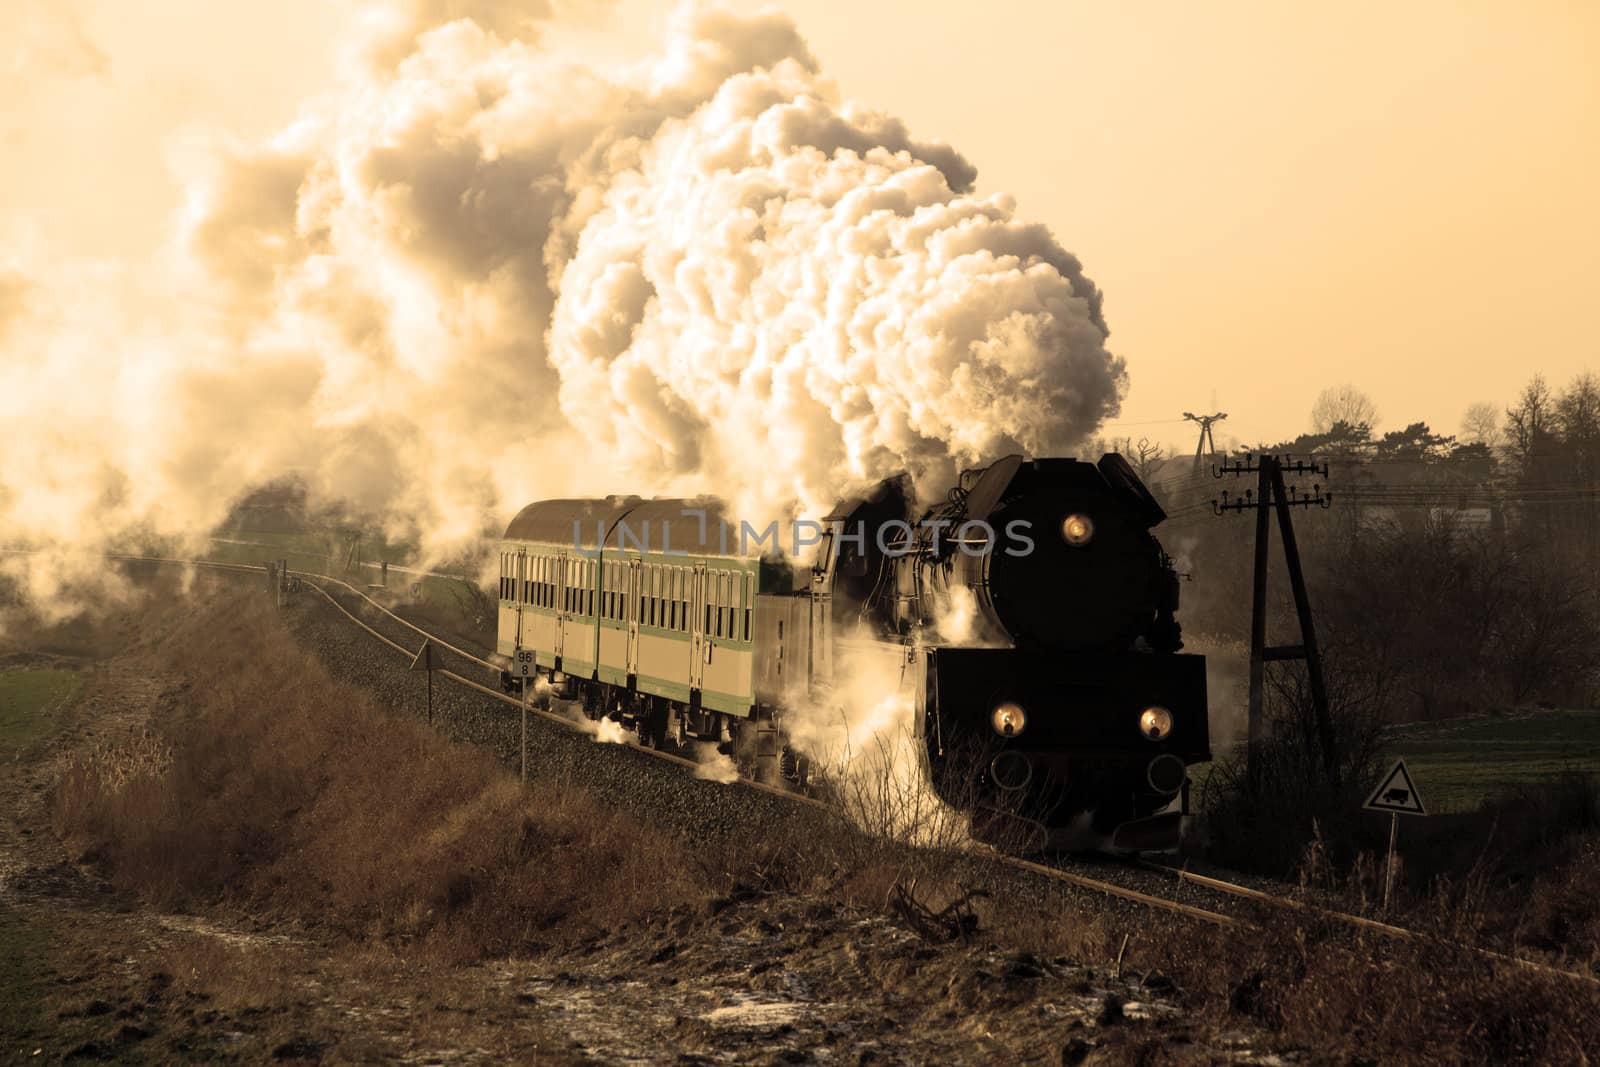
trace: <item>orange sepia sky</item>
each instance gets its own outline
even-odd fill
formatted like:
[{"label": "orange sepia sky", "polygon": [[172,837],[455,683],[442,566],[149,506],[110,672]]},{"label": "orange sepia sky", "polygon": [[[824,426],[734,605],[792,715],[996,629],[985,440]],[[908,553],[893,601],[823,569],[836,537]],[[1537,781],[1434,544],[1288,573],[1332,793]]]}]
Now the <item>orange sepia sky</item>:
[{"label": "orange sepia sky", "polygon": [[[1251,443],[1302,431],[1316,390],[1348,380],[1370,393],[1390,427],[1418,418],[1453,433],[1467,404],[1507,400],[1535,370],[1560,383],[1600,362],[1600,5],[1578,1],[1151,4],[791,0],[777,6],[791,14],[842,95],[902,117],[917,137],[947,140],[978,168],[980,191],[1014,193],[1021,217],[1046,222],[1105,293],[1112,350],[1127,359],[1132,388],[1113,431],[1189,444],[1181,411],[1228,410],[1227,435]],[[332,89],[357,16],[353,7],[314,0],[216,4],[207,0],[12,0],[0,14],[0,146],[1,257],[149,257],[169,231],[194,129],[260,139],[294,119],[303,100]],[[595,4],[564,34],[621,59],[642,52],[665,31],[667,4],[628,0],[609,9]]]}]

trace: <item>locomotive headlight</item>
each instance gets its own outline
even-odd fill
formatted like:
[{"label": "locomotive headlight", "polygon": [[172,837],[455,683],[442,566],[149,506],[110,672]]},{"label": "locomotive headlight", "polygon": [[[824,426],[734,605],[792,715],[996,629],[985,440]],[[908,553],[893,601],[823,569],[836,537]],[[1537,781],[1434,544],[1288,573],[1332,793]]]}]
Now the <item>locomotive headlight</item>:
[{"label": "locomotive headlight", "polygon": [[1063,520],[1061,528],[1063,538],[1069,544],[1075,547],[1080,547],[1089,543],[1093,537],[1094,531],[1094,523],[1087,515],[1075,513],[1069,515]]},{"label": "locomotive headlight", "polygon": [[1027,716],[1021,705],[1015,702],[1007,701],[996,706],[991,713],[991,723],[996,733],[1007,738],[1018,735],[1026,728]]},{"label": "locomotive headlight", "polygon": [[1168,709],[1158,706],[1149,706],[1140,715],[1140,731],[1150,741],[1162,741],[1170,735],[1174,721],[1171,713]]}]

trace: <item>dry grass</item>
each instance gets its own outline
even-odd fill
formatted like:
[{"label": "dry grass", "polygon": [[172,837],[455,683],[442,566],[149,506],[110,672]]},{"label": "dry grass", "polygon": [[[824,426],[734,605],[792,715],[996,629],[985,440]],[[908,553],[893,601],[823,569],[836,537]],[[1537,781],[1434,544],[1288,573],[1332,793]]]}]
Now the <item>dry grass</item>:
[{"label": "dry grass", "polygon": [[206,995],[208,1007],[226,1011],[243,1011],[266,1008],[293,1000],[304,993],[304,969],[293,965],[279,946],[262,946],[237,943],[210,936],[197,936],[185,939],[157,957],[157,973],[168,974],[182,989],[200,991]]},{"label": "dry grass", "polygon": [[1410,943],[1357,937],[1341,924],[1282,917],[1247,937],[1176,927],[1136,936],[1130,954],[1140,967],[1156,969],[1171,977],[1218,1029],[1253,1021],[1297,1045],[1317,1050],[1336,1061],[1376,1063],[1576,1063],[1600,1042],[1600,991],[1591,985],[1494,962],[1467,949],[1436,943]]},{"label": "dry grass", "polygon": [[81,856],[99,861],[115,880],[165,908],[228,906],[330,926],[352,935],[396,938],[460,958],[573,940],[702,893],[704,877],[675,841],[601,808],[587,797],[546,784],[525,791],[484,753],[442,742],[436,733],[379,709],[364,695],[336,682],[259,609],[202,610],[160,647],[170,666],[192,680],[184,703],[152,732],[100,748],[77,762],[60,782],[54,802],[58,829]]}]

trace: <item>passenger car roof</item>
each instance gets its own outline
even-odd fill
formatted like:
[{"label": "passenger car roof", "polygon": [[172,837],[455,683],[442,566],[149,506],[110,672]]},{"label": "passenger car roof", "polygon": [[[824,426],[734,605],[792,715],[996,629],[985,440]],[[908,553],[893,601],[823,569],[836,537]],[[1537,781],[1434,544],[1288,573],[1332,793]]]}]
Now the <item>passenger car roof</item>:
[{"label": "passenger car roof", "polygon": [[[542,500],[525,506],[512,520],[505,531],[505,540],[550,543],[593,551],[602,528],[605,533],[604,548],[656,552],[667,550],[695,555],[728,556],[739,555],[739,525],[726,517],[722,503],[714,498],[668,498],[612,497],[597,499]],[[731,523],[722,534],[723,522]]]}]

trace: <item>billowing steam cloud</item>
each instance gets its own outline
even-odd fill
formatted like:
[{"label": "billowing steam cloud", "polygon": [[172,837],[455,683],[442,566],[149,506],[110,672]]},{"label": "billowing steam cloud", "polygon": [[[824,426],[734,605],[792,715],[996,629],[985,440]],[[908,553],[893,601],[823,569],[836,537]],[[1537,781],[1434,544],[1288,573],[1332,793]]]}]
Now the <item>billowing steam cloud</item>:
[{"label": "billowing steam cloud", "polygon": [[683,8],[660,54],[617,74],[540,44],[530,5],[428,0],[387,21],[337,96],[307,104],[298,120],[267,143],[188,146],[182,218],[159,262],[134,266],[54,264],[22,249],[0,265],[0,543],[52,550],[3,564],[45,596],[80,578],[92,554],[141,536],[191,538],[208,531],[249,488],[295,471],[316,496],[380,515],[439,553],[464,548],[525,501],[549,494],[714,492],[733,499],[752,521],[826,508],[842,490],[909,468],[932,490],[957,468],[1009,450],[1068,451],[1118,406],[1125,370],[1106,349],[1099,293],[1044,227],[1015,220],[1009,199],[973,193],[974,168],[949,146],[915,140],[899,120],[837,100],[795,27],[783,17]]}]

